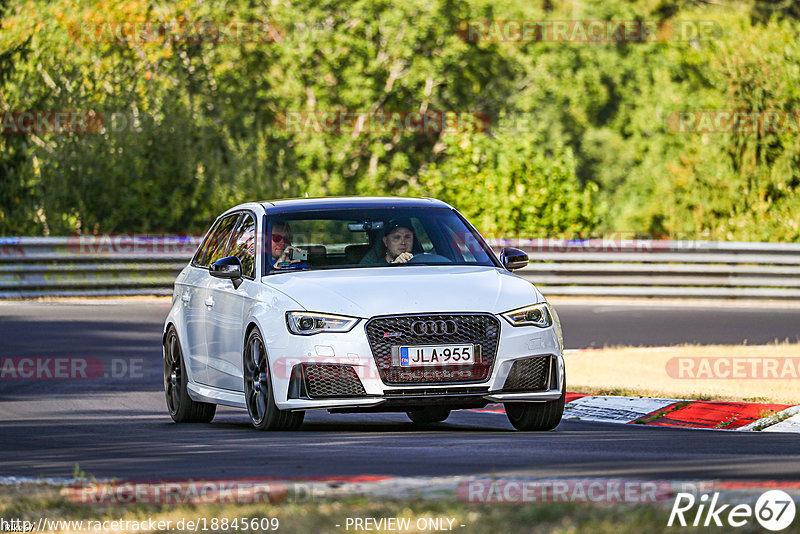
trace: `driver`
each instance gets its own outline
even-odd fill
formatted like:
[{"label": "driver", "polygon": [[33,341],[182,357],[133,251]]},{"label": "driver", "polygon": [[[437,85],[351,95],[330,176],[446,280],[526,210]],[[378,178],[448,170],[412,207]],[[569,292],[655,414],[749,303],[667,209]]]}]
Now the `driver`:
[{"label": "driver", "polygon": [[402,263],[406,263],[414,257],[411,251],[414,245],[414,237],[413,228],[410,220],[406,218],[398,218],[391,220],[384,225],[382,241],[385,248],[385,253],[382,257],[380,252],[377,247],[370,251],[361,262],[363,264],[379,264],[384,263],[389,264]]},{"label": "driver", "polygon": [[406,263],[414,257],[411,252],[414,242],[414,236],[410,221],[406,219],[396,219],[389,222],[384,228],[384,236],[382,239],[387,251],[384,260],[388,263]]}]

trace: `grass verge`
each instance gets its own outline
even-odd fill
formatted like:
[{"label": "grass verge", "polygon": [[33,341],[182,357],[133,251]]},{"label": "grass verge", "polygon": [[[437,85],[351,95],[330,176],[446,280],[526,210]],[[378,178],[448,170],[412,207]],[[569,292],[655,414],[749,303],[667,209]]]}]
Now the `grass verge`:
[{"label": "grass verge", "polygon": [[[58,487],[29,485],[0,487],[0,517],[28,520],[36,524],[42,516],[51,520],[116,521],[171,521],[174,526],[180,521],[205,521],[207,530],[195,529],[204,532],[231,532],[237,529],[212,528],[212,519],[279,519],[278,530],[246,530],[247,532],[322,533],[364,532],[348,526],[347,518],[407,518],[412,527],[401,531],[409,533],[436,532],[448,529],[420,528],[428,520],[439,520],[441,525],[451,525],[453,531],[465,534],[481,534],[517,532],[543,533],[631,534],[684,531],[679,528],[666,528],[670,504],[605,505],[568,503],[542,504],[472,504],[452,499],[382,499],[352,498],[335,500],[321,499],[315,502],[270,504],[228,505],[90,505],[74,503],[59,493]],[[170,530],[139,529],[139,532],[184,532],[174,528]],[[91,532],[85,528],[79,530],[73,527],[55,532]],[[783,532],[800,532],[800,527],[790,528]],[[371,532],[392,532],[388,527]],[[691,532],[706,532],[704,528],[693,528]]]},{"label": "grass verge", "polygon": [[717,400],[789,404],[800,404],[800,344],[777,343],[757,346],[739,345],[735,346],[717,345],[704,346],[688,345],[669,347],[611,347],[568,353],[565,357],[569,391],[597,395],[642,396],[702,400]]}]

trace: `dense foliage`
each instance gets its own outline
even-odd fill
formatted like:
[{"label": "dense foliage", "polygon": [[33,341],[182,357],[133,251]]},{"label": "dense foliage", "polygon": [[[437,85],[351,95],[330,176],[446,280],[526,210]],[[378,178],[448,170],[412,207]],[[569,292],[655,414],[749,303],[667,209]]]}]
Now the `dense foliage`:
[{"label": "dense foliage", "polygon": [[[213,3],[196,0],[107,2],[72,0],[0,0],[0,112],[31,110],[90,110],[102,116],[105,128],[94,133],[0,134],[0,235],[61,235],[76,232],[201,231],[219,211],[244,200],[298,196],[391,194],[436,196],[457,206],[489,236],[583,235],[596,231],[648,232],[659,237],[781,241],[800,241],[800,132],[678,132],[668,118],[686,110],[794,112],[800,108],[800,14],[792,2],[668,0],[491,1],[485,0],[336,0],[321,6],[311,0]],[[696,34],[676,32],[654,42],[497,42],[463,39],[463,20],[656,20],[661,28],[714,28]],[[285,127],[286,112],[375,112],[380,110],[477,112],[489,122],[457,131],[317,131]],[[271,21],[278,34],[273,42],[216,43],[161,40],[116,42],[88,29],[105,21]]]}]

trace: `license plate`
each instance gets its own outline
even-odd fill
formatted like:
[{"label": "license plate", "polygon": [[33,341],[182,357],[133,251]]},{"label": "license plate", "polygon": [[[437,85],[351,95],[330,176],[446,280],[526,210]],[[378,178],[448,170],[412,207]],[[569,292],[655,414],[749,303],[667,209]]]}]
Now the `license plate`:
[{"label": "license plate", "polygon": [[458,345],[434,345],[412,346],[402,346],[396,347],[396,365],[403,367],[438,366],[461,365],[474,365],[478,360],[474,344],[460,344]]}]

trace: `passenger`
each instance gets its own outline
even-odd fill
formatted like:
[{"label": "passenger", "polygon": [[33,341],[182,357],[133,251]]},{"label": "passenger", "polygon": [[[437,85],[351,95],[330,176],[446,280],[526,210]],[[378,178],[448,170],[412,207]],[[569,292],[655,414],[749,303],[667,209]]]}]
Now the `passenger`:
[{"label": "passenger", "polygon": [[271,241],[271,250],[272,266],[277,269],[294,268],[304,268],[309,266],[300,259],[291,259],[293,251],[300,251],[301,249],[291,246],[291,242],[292,236],[290,227],[285,223],[277,223],[272,226]]}]

